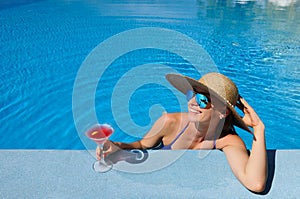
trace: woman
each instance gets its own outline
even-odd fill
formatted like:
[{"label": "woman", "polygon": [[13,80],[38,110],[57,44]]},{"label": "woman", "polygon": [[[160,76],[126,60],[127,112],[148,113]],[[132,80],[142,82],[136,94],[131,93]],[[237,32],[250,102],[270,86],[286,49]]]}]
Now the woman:
[{"label": "woman", "polygon": [[[250,105],[238,94],[238,90],[236,86],[230,79],[223,75],[218,73],[208,73],[198,81],[188,77],[176,74],[169,74],[165,77],[174,87],[186,95],[188,100],[188,113],[174,113],[164,114],[158,119],[150,130],[143,139],[132,143],[108,142],[110,145],[109,153],[119,149],[146,149],[150,148],[167,149],[218,149],[223,151],[234,174],[245,187],[256,192],[260,192],[264,190],[267,177],[267,159],[264,130],[264,124]],[[233,125],[252,133],[248,127],[253,127],[253,140],[251,154],[249,155],[243,141],[236,133]],[[244,112],[244,118],[240,117],[234,108],[236,106]],[[97,155],[99,159],[99,149],[97,149]]]}]

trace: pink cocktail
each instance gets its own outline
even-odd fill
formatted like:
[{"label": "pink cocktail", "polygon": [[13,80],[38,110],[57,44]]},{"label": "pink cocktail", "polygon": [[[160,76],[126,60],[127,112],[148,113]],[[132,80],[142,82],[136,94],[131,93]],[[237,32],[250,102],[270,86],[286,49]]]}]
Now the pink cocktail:
[{"label": "pink cocktail", "polygon": [[112,164],[109,160],[105,160],[104,158],[103,147],[104,144],[114,131],[114,130],[110,125],[106,124],[98,124],[94,126],[86,132],[86,136],[98,144],[100,151],[100,160],[94,163],[93,167],[95,171],[100,172],[104,172],[108,171],[112,168]]},{"label": "pink cocktail", "polygon": [[98,144],[104,144],[105,142],[111,135],[114,131],[112,127],[110,125],[106,124],[100,124],[93,127],[89,130],[88,130],[86,134],[87,136]]}]

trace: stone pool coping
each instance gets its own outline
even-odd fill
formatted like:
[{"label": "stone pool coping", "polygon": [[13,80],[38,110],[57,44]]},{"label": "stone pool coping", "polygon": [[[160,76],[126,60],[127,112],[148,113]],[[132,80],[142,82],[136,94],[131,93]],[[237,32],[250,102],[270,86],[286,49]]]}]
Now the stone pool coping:
[{"label": "stone pool coping", "polygon": [[163,168],[145,173],[135,173],[124,171],[124,165],[129,168],[134,167],[138,168],[140,164],[133,164],[123,161],[118,162],[114,165],[114,169],[106,173],[95,173],[92,169],[92,165],[95,160],[91,152],[84,150],[0,150],[0,160],[1,158],[0,171],[1,182],[0,191],[0,198],[154,198],[158,197],[163,198],[295,198],[299,197],[300,193],[299,185],[300,181],[300,150],[268,150],[269,166],[269,174],[268,185],[265,192],[259,194],[253,193],[243,187],[233,175],[228,165],[224,154],[220,151],[209,151],[201,154],[201,151],[150,151],[148,154],[150,160],[154,153],[163,159],[156,160],[157,163],[164,161],[163,157],[178,157],[174,162]]}]

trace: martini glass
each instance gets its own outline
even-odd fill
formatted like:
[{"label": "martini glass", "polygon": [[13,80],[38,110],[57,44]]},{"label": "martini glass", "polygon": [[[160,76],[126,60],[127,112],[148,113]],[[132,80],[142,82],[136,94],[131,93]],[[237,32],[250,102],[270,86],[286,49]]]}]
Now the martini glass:
[{"label": "martini glass", "polygon": [[100,160],[96,161],[93,165],[93,169],[97,172],[106,172],[113,168],[112,167],[113,165],[111,161],[107,160],[105,160],[104,156],[104,152],[103,148],[104,144],[108,139],[114,131],[114,130],[110,125],[106,124],[98,124],[94,126],[86,132],[86,136],[92,140],[97,143],[97,144],[100,149]]}]

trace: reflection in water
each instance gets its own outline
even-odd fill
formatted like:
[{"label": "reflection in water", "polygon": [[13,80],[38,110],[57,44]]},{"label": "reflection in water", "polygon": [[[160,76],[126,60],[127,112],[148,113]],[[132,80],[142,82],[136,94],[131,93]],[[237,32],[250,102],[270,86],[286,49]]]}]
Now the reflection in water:
[{"label": "reflection in water", "polygon": [[276,6],[281,7],[286,7],[291,6],[296,4],[297,0],[270,0],[268,1]]}]

